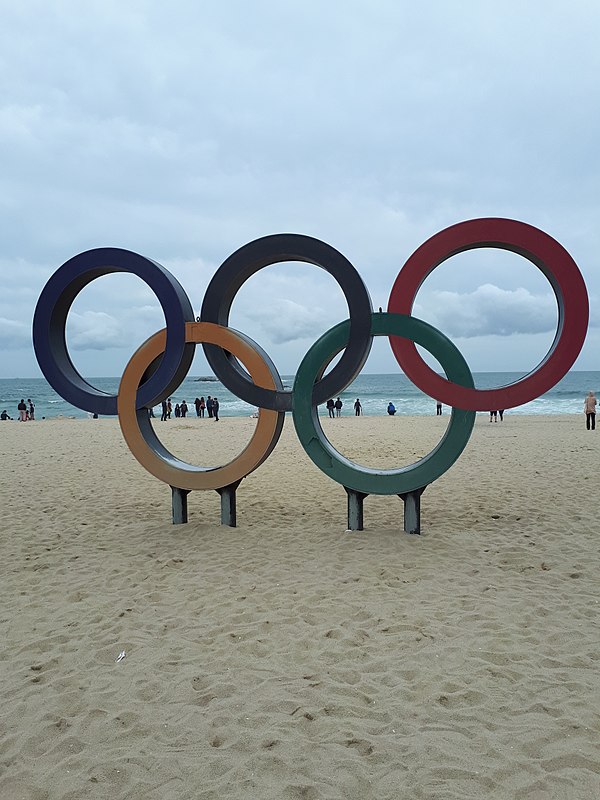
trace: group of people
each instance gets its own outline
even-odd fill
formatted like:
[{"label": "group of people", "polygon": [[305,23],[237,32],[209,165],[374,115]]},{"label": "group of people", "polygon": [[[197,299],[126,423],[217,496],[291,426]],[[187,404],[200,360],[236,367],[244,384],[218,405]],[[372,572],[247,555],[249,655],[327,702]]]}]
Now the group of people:
[{"label": "group of people", "polygon": [[[208,417],[219,421],[219,402],[217,398],[209,396],[205,402],[204,397],[196,398],[194,402],[197,417],[204,417],[206,409]],[[161,407],[162,411],[161,416],[161,422],[171,418],[172,413],[177,418],[186,417],[188,412],[188,406],[185,400],[180,403],[176,403],[174,409],[172,403],[172,399],[170,398],[162,401]]]},{"label": "group of people", "polygon": [[217,422],[219,419],[219,400],[215,397],[208,396],[205,402],[204,397],[196,398],[194,402],[197,416],[200,417],[204,417],[205,409],[209,418],[214,418]]},{"label": "group of people", "polygon": [[219,402],[218,399],[208,396],[206,402],[203,396],[199,398],[197,396],[194,402],[197,417],[204,417],[206,412],[209,418],[213,418],[218,421]]},{"label": "group of people", "polygon": [[[343,402],[338,396],[335,401],[332,399],[327,400],[326,407],[330,418],[341,417],[341,410],[343,406]],[[354,403],[355,416],[360,416],[362,412],[362,406],[358,397]]]},{"label": "group of people", "polygon": [[[18,404],[17,408],[19,415],[19,421],[31,421],[35,420],[35,408],[32,401],[29,397],[25,403],[23,397]],[[5,409],[0,416],[1,420],[11,419]]]},{"label": "group of people", "polygon": [[174,414],[176,418],[182,417],[185,418],[187,414],[188,408],[187,404],[184,399],[181,404],[176,404],[174,410]]},{"label": "group of people", "polygon": [[[35,406],[30,398],[28,398],[26,403],[23,397],[17,405],[18,417],[18,421],[31,421],[35,420]],[[13,419],[8,413],[5,408],[0,414],[0,420],[4,421]]]},{"label": "group of people", "polygon": [[330,418],[341,417],[341,410],[343,406],[343,403],[339,397],[335,401],[332,399],[328,399],[326,403],[326,407]]}]

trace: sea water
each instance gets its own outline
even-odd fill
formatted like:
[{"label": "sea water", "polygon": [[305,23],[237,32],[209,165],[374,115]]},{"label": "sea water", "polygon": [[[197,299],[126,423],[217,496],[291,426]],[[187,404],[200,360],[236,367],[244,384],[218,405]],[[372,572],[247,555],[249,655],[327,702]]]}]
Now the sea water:
[{"label": "sea water", "polygon": [[[435,415],[435,400],[421,392],[403,373],[391,374],[363,374],[339,395],[343,403],[342,415],[354,415],[353,403],[359,397],[364,415],[384,415],[390,400],[396,406],[398,414],[415,415]],[[31,399],[35,406],[36,419],[62,417],[86,418],[90,416],[86,411],[74,407],[57,394],[43,378],[27,379],[0,379],[0,411],[5,409],[11,417],[18,418],[17,405],[21,399]],[[509,410],[509,414],[582,414],[584,396],[590,391],[600,392],[600,371],[571,371],[552,389],[540,397],[522,406]],[[233,395],[217,380],[203,380],[190,375],[171,396],[173,407],[185,399],[189,408],[188,416],[195,416],[194,401],[196,397],[217,396],[220,404],[220,416],[249,416],[257,409]],[[484,372],[473,374],[477,388],[492,388],[516,382],[523,374],[508,372]],[[119,385],[119,377],[85,378],[99,390],[109,393],[116,393]],[[283,376],[284,385],[291,390],[294,376]],[[327,415],[326,407],[320,406],[319,413]],[[160,405],[154,411],[160,417]]]}]

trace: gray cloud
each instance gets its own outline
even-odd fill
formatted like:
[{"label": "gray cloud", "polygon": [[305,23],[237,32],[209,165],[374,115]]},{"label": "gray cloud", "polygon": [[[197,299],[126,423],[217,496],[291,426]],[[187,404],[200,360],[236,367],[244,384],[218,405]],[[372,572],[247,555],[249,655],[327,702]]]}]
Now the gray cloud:
[{"label": "gray cloud", "polygon": [[[502,14],[487,4],[469,3],[459,8],[437,0],[426,5],[348,0],[343,9],[311,0],[298,4],[251,3],[203,6],[184,0],[174,9],[163,4],[90,0],[85,15],[73,0],[54,5],[35,0],[5,6],[0,33],[0,238],[2,242],[0,310],[7,347],[0,369],[5,375],[38,374],[28,334],[36,298],[51,273],[76,252],[108,244],[129,248],[159,260],[179,278],[197,310],[213,270],[237,247],[264,234],[286,231],[310,233],[340,249],[361,272],[377,306],[385,306],[394,277],[410,253],[435,232],[464,218],[505,215],[538,225],[564,244],[579,264],[593,296],[598,296],[600,236],[597,220],[600,49],[600,18],[594,3],[577,0],[567,6],[505,2]],[[310,339],[347,315],[336,288],[318,281],[318,270],[308,270],[301,282],[267,289],[266,273],[246,287],[231,319],[255,338],[265,337],[284,372],[293,370]],[[118,371],[123,351],[132,351],[163,322],[159,306],[142,283],[111,278],[86,288],[72,309],[87,322],[72,321],[82,371]],[[486,298],[479,288],[481,273],[465,264],[435,290],[449,293],[437,310],[441,329],[468,336],[474,348],[483,332],[523,331],[515,357],[537,349],[535,331],[548,324],[539,285],[525,274],[494,282],[504,294]],[[578,364],[593,369],[597,357],[590,343]],[[369,366],[376,372],[395,367],[383,355]],[[483,341],[472,357],[485,363],[487,345]],[[466,295],[472,309],[461,308],[461,296]],[[113,344],[99,355],[103,340]]]},{"label": "gray cloud", "polygon": [[248,317],[258,322],[260,327],[274,344],[281,344],[302,341],[308,339],[315,339],[315,333],[327,328],[328,316],[324,309],[317,307],[304,305],[294,301],[282,298],[272,304],[268,310],[270,314],[247,312]]},{"label": "gray cloud", "polygon": [[67,341],[69,346],[76,350],[105,350],[124,345],[124,340],[122,327],[114,317],[104,312],[87,311],[82,314],[72,312],[67,325]]},{"label": "gray cloud", "polygon": [[449,291],[433,292],[429,299],[429,313],[425,312],[419,304],[415,304],[415,315],[425,318],[448,335],[465,338],[490,335],[506,337],[516,334],[534,334],[547,332],[556,328],[557,320],[557,304],[553,294],[536,295],[523,288],[512,290],[505,290],[491,284],[484,284],[468,294]]},{"label": "gray cloud", "polygon": [[22,321],[0,317],[0,346],[2,349],[9,348],[20,348],[31,345],[31,332],[29,326],[22,322]]}]

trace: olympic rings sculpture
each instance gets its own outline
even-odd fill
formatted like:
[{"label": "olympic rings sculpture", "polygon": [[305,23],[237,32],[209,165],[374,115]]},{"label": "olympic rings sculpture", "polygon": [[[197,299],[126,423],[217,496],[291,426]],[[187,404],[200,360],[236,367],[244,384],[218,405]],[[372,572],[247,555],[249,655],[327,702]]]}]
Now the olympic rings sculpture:
[{"label": "olympic rings sculpture", "polygon": [[[515,407],[538,397],[557,383],[573,365],[584,343],[589,317],[588,297],[582,275],[569,253],[548,234],[523,222],[495,217],[460,222],[434,235],[412,254],[395,278],[386,313],[374,313],[367,288],[353,265],[333,247],[315,238],[294,234],[269,235],[244,245],[225,260],[208,284],[198,322],[186,293],[174,276],[158,263],[130,251],[116,248],[99,248],[82,253],[65,262],[50,278],[38,299],[33,322],[33,341],[38,363],[49,384],[66,400],[81,409],[103,415],[118,415],[122,433],[135,458],[154,476],[180,490],[218,489],[234,485],[259,466],[273,452],[282,430],[285,412],[291,411],[299,440],[310,458],[321,470],[348,489],[366,494],[402,494],[420,490],[445,472],[461,454],[472,432],[476,411]],[[428,275],[443,261],[463,251],[487,247],[505,249],[521,255],[541,270],[553,289],[558,305],[558,329],[547,355],[531,373],[512,384],[489,390],[476,389],[468,365],[453,343],[441,332],[411,314],[417,291]],[[388,336],[398,365],[419,389],[452,407],[451,421],[442,440],[432,452],[412,465],[393,470],[374,470],[352,463],[331,446],[320,425],[316,406],[345,389],[359,374],[369,354],[373,336]],[[284,390],[280,375],[268,355],[249,337],[229,327],[229,314],[235,296],[246,280],[267,265],[292,261],[308,262],[325,270],[338,282],[349,307],[349,318],[325,333],[309,350],[297,371],[292,392]],[[77,294],[94,279],[117,271],[137,275],[155,292],[165,315],[166,327],[149,338],[133,355],[124,371],[117,396],[107,394],[90,385],[75,369],[67,349],[65,329],[68,313]],[[199,342],[216,377],[235,395],[259,409],[258,423],[249,444],[235,460],[218,468],[188,465],[169,452],[157,438],[146,410],[170,396],[186,376]],[[428,367],[415,348],[419,343],[441,363],[445,378]],[[343,350],[340,361],[325,375],[326,366]]]}]

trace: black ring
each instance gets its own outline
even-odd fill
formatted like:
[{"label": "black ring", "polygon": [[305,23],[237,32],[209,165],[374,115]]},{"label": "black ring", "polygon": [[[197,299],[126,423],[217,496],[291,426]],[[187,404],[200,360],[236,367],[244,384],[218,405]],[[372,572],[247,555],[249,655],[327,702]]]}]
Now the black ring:
[{"label": "black ring", "polygon": [[[323,269],[337,281],[348,303],[350,322],[350,331],[348,344],[340,360],[325,377],[315,383],[312,402],[318,405],[342,391],[359,373],[367,359],[372,344],[371,329],[371,300],[365,284],[352,264],[337,250],[319,239],[299,234],[277,234],[260,238],[243,246],[227,258],[214,275],[206,290],[200,316],[201,321],[228,326],[231,307],[235,296],[245,281],[264,267],[281,262],[300,261],[315,265]],[[227,389],[251,405],[277,411],[291,411],[293,406],[293,393],[288,391],[276,391],[256,386],[232,355],[215,345],[203,344],[205,355],[215,375]]]},{"label": "black ring", "polygon": [[67,349],[65,333],[66,321],[72,303],[81,290],[96,278],[113,273],[122,272],[134,274],[147,283],[157,296],[165,315],[167,334],[165,351],[155,372],[149,375],[139,389],[137,395],[137,408],[154,405],[178,387],[190,368],[195,353],[195,343],[186,343],[185,324],[194,320],[193,310],[187,294],[177,280],[160,264],[131,251],[118,248],[98,248],[78,254],[63,264],[51,277],[42,291],[36,307],[33,323],[33,342],[38,362],[49,384],[66,400],[76,407],[103,415],[117,415],[117,397],[96,389],[81,376],[72,363]]}]

